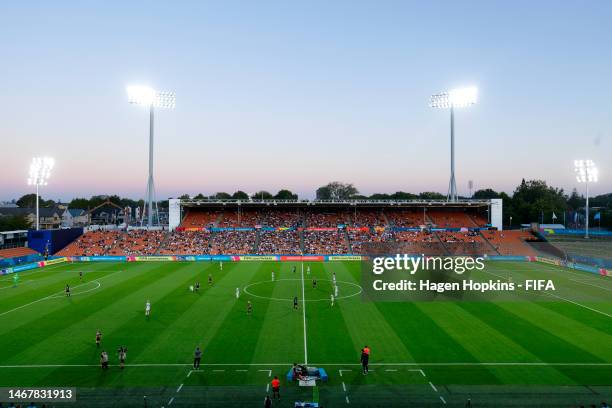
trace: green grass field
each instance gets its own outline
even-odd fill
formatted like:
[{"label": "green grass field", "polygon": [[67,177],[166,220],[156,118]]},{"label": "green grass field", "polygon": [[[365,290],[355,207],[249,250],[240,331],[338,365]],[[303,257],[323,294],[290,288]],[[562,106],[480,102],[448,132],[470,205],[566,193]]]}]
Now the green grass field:
[{"label": "green grass field", "polygon": [[[294,401],[318,399],[322,406],[451,406],[464,407],[468,397],[477,406],[571,406],[612,400],[612,279],[536,263],[489,263],[481,279],[512,275],[514,280],[529,278],[553,278],[564,290],[564,298],[543,302],[473,302],[383,303],[361,302],[359,262],[313,263],[302,281],[301,264],[268,262],[224,263],[222,272],[218,263],[97,263],[58,264],[21,274],[19,286],[14,289],[10,275],[0,277],[0,386],[77,386],[78,401],[64,406],[144,406],[144,394],[149,407],[188,406],[262,406],[271,374],[281,377],[282,400],[273,406],[291,407]],[[285,376],[293,362],[305,362],[327,369],[329,380],[313,389],[286,383]],[[359,351],[366,343],[372,348],[371,372],[367,377],[360,374]],[[331,272],[335,271],[340,285],[340,299],[330,307]],[[194,347],[203,347],[202,370],[191,372]],[[128,347],[127,368],[119,370],[116,349],[122,344]],[[104,373],[99,367],[99,350],[108,350],[112,367]],[[200,293],[191,293],[187,288],[197,280],[203,284]],[[152,316],[145,320],[144,307],[147,298],[152,304]],[[96,329],[103,331],[102,348],[95,347]],[[299,311],[292,310],[292,296],[300,296]],[[62,293],[66,282],[73,287],[70,299]],[[254,303],[254,315],[245,313],[248,299]],[[319,279],[318,289],[311,288],[312,277]],[[206,284],[210,272],[214,278],[213,286]],[[78,271],[84,272],[85,282],[79,282]],[[241,288],[240,299],[235,298],[235,288]],[[276,271],[276,281],[271,283],[271,271]]]}]

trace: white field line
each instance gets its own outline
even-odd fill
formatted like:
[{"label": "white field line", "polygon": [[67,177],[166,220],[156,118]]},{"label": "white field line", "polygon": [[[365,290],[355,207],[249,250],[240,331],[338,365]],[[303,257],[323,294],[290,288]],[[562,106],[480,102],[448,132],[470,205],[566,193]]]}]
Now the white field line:
[{"label": "white field line", "polygon": [[[13,309],[0,313],[0,317],[12,312],[26,307],[48,299],[54,298],[60,295],[59,298],[65,291],[60,291],[50,295],[17,307]],[[108,275],[103,276],[93,281],[87,282],[77,285],[72,288],[73,289],[86,285],[92,282],[96,282],[99,284],[98,280],[102,280],[114,275],[123,271],[119,270],[112,273]]]},{"label": "white field line", "polygon": [[181,390],[183,386],[183,384],[179,384],[181,385],[178,387],[176,392],[179,393]]},{"label": "white field line", "polygon": [[270,383],[266,384],[266,391],[268,394],[269,390],[270,384],[268,384]]},{"label": "white field line", "polygon": [[347,396],[349,395],[345,396],[346,403],[349,404],[350,404],[349,397]]},{"label": "white field line", "polygon": [[304,338],[304,364],[306,365],[308,364],[307,341],[306,315],[306,301],[305,297],[304,276],[304,265],[302,262],[301,267],[302,294],[303,312],[303,320],[304,334],[303,332]]},{"label": "white field line", "polygon": [[[553,297],[573,304],[577,306],[581,307],[608,317],[612,319],[612,315],[609,314],[599,310],[582,304],[577,302],[557,295],[545,292],[544,294],[550,297]],[[506,277],[505,277],[483,269],[482,271],[491,275],[498,277],[498,278],[506,280]]]},{"label": "white field line", "polygon": [[[21,309],[26,307],[40,302],[46,300],[54,298],[61,297],[61,294],[65,292],[64,291],[60,291],[55,293],[28,303],[9,310],[4,312],[0,313],[0,317],[10,313]],[[91,281],[91,282],[84,283],[73,287],[73,288],[77,288],[95,281]],[[96,290],[99,286],[98,287],[95,288]],[[99,285],[99,281],[98,284]]]},{"label": "white field line", "polygon": [[271,369],[265,370],[267,369],[259,369],[261,370],[257,370],[261,372],[266,372],[268,373],[268,377],[271,377],[272,373],[272,370]]},{"label": "white field line", "polygon": [[608,291],[612,292],[612,289],[586,282],[585,281],[568,278],[567,278],[568,280],[586,285],[590,286],[607,291]]},{"label": "white field line", "polygon": [[173,403],[174,399],[174,397],[171,397],[168,403],[168,407],[169,406]]},{"label": "white field line", "polygon": [[343,391],[346,392],[346,386],[344,382],[342,382]]},{"label": "white field line", "polygon": [[437,392],[438,392],[438,391],[434,384],[430,381],[429,384],[434,391]]},{"label": "white field line", "polygon": [[214,369],[211,371],[216,372],[225,372],[225,369]]},{"label": "white field line", "polygon": [[439,397],[441,401],[442,401],[445,406],[447,403],[443,396],[440,395]]},{"label": "white field line", "polygon": [[12,286],[0,287],[0,290],[10,289],[15,288],[24,284],[32,282],[32,280],[26,280],[28,281],[19,282],[17,286],[11,285]]},{"label": "white field line", "polygon": [[[415,367],[413,366],[446,367],[483,366],[504,367],[502,366],[519,367],[552,367],[556,366],[563,367],[612,367],[612,363],[580,363],[572,362],[568,363],[524,362],[448,362],[446,363],[373,363],[369,365],[384,366],[402,366]],[[0,369],[5,368],[57,368],[80,367],[99,367],[99,364],[29,364],[25,365],[0,365]],[[192,366],[192,363],[139,363],[135,364],[129,364],[125,367],[187,367]],[[294,363],[276,363],[268,364],[250,363],[238,364],[234,363],[230,364],[217,364],[204,364],[208,366],[285,366],[290,367]],[[316,363],[317,366],[361,366],[361,364],[355,363],[342,364],[332,363],[328,364],[324,363]],[[341,372],[348,372],[353,370],[347,369],[342,369]],[[411,371],[420,372],[423,370],[412,370]],[[199,371],[190,370],[194,373]],[[108,365],[111,367],[119,365]],[[420,373],[424,376],[426,374]]]}]

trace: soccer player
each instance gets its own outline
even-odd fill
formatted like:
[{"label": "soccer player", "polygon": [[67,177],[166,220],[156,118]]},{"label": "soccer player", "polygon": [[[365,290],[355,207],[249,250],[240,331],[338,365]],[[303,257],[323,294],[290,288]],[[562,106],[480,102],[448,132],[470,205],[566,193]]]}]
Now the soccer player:
[{"label": "soccer player", "polygon": [[81,283],[83,280],[83,272],[81,271],[79,271],[79,276]]},{"label": "soccer player", "polygon": [[240,295],[240,290],[237,286],[235,293],[236,299],[239,299]]},{"label": "soccer player", "polygon": [[195,292],[199,292],[200,286],[200,284],[198,280],[195,284]]},{"label": "soccer player", "polygon": [[335,300],[334,295],[332,292],[331,297],[331,305],[333,308],[334,304],[334,298]]},{"label": "soccer player", "polygon": [[101,338],[102,334],[100,330],[97,330],[95,339],[97,348],[99,348],[101,340]]},{"label": "soccer player", "polygon": [[208,280],[208,285],[211,286],[213,285],[213,279],[212,274],[209,273]]},{"label": "soccer player", "polygon": [[14,273],[13,278],[13,287],[17,287],[19,282],[19,275],[18,273]]},{"label": "soccer player", "polygon": [[194,352],[194,359],[193,368],[197,370],[201,367],[200,366],[202,352],[199,347],[196,347],[195,351]]},{"label": "soccer player", "polygon": [[293,273],[296,273],[296,267],[294,264],[293,269]]},{"label": "soccer player", "polygon": [[66,296],[69,297],[71,296],[70,291],[70,286],[67,284],[66,283],[65,292]]},{"label": "soccer player", "polygon": [[253,306],[250,300],[249,302],[248,300],[247,305],[247,315],[251,315],[253,310]]},{"label": "soccer player", "polygon": [[145,305],[145,315],[147,319],[149,319],[151,310],[151,305],[149,300],[148,299]]},{"label": "soccer player", "polygon": [[275,273],[273,270],[271,273],[271,280],[274,281],[275,281]]},{"label": "soccer player", "polygon": [[312,285],[313,289],[316,289],[317,285],[317,281],[316,278],[312,280]]},{"label": "soccer player", "polygon": [[280,401],[280,381],[278,378],[278,376],[275,376],[273,380],[271,381],[272,391],[273,389],[273,394],[272,398],[278,398]]},{"label": "soccer player", "polygon": [[334,294],[337,299],[339,291],[339,290],[337,285],[334,285]]},{"label": "soccer player", "polygon": [[100,358],[101,368],[104,370],[108,369],[108,360],[109,360],[107,352],[103,350],[101,354],[100,353]]},{"label": "soccer player", "polygon": [[310,274],[310,267],[308,264],[307,269],[307,274]]},{"label": "soccer player", "polygon": [[221,272],[223,269],[223,263],[221,260],[219,265],[220,267]]},{"label": "soccer player", "polygon": [[336,274],[337,273],[333,272],[332,277],[332,281],[335,286],[336,284]]},{"label": "soccer player", "polygon": [[294,296],[293,303],[293,309],[296,310],[298,309],[298,297],[296,296]]},{"label": "soccer player", "polygon": [[124,369],[125,365],[125,361],[127,356],[127,347],[123,346],[120,346],[119,350],[118,348],[118,355],[121,369]]},{"label": "soccer player", "polygon": [[361,356],[360,360],[362,365],[363,375],[367,375],[369,371],[369,352],[365,352],[366,348],[364,348],[363,350],[362,348]]},{"label": "soccer player", "polygon": [[264,408],[271,408],[272,406],[272,402],[269,396],[270,395],[266,395],[264,402]]}]

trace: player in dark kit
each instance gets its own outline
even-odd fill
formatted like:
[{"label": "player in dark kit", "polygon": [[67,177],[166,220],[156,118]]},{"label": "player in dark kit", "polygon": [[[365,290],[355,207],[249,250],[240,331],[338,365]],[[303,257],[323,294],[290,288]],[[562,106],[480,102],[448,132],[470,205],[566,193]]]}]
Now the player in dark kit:
[{"label": "player in dark kit", "polygon": [[96,337],[95,338],[96,342],[96,346],[99,348],[101,342],[101,338],[102,334],[100,330],[99,329],[96,333]]},{"label": "player in dark kit", "polygon": [[198,280],[195,284],[195,292],[199,292],[200,286],[200,284]]},{"label": "player in dark kit", "polygon": [[213,282],[213,279],[212,274],[209,274],[208,279],[208,285],[211,286],[212,286]]},{"label": "player in dark kit", "polygon": [[195,369],[199,369],[200,365],[202,352],[199,347],[196,347],[194,354],[194,359],[193,368]]},{"label": "player in dark kit", "polygon": [[251,315],[253,311],[253,306],[251,302],[252,301],[248,301],[247,306],[247,315]]},{"label": "player in dark kit", "polygon": [[293,269],[293,273],[296,273],[296,267],[294,264]]},{"label": "player in dark kit", "polygon": [[71,296],[70,292],[70,288],[68,284],[66,284],[65,291],[66,296],[69,297]]},{"label": "player in dark kit", "polygon": [[83,272],[81,271],[79,271],[79,276],[81,283],[83,280]]},{"label": "player in dark kit", "polygon": [[316,289],[317,285],[317,280],[315,279],[312,280],[312,285],[313,289]]},{"label": "player in dark kit", "polygon": [[293,302],[293,306],[294,310],[297,310],[298,308],[298,297],[296,296],[294,296]]},{"label": "player in dark kit", "polygon": [[363,371],[363,375],[367,375],[369,371],[369,364],[370,350],[368,346],[365,346],[361,351],[361,355],[360,359],[361,361]]}]

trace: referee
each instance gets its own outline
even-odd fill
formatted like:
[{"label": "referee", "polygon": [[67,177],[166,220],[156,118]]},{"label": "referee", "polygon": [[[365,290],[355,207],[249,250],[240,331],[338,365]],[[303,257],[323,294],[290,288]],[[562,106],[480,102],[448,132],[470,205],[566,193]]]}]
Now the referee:
[{"label": "referee", "polygon": [[194,357],[193,368],[197,370],[201,367],[200,366],[202,352],[199,347],[196,347],[195,351],[194,352]]}]

